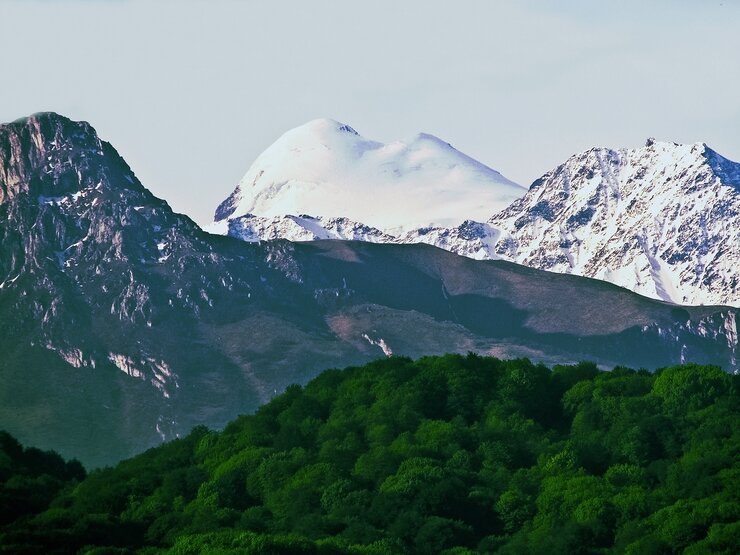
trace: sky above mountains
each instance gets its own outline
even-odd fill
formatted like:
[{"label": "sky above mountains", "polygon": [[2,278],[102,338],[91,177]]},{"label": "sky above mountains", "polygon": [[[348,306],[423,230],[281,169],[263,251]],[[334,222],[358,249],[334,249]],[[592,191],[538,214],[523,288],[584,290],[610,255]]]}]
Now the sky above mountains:
[{"label": "sky above mountains", "polygon": [[740,159],[740,103],[736,102],[740,81],[740,1],[673,1],[598,3],[584,1],[492,2],[379,1],[363,4],[338,1],[286,2],[99,0],[0,0],[2,71],[0,79],[0,121],[9,121],[39,111],[51,110],[92,123],[103,138],[113,143],[149,189],[201,223],[209,222],[218,203],[229,194],[257,156],[284,132],[317,117],[330,117],[349,124],[366,137],[388,142],[423,132],[430,132],[524,186],[571,155],[594,145],[635,147],[649,136],[686,143],[704,141],[729,159]]}]

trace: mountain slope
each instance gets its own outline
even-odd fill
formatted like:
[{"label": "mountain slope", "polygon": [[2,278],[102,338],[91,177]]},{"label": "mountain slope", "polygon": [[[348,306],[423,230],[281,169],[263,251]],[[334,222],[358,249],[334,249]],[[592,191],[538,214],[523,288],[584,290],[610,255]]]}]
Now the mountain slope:
[{"label": "mountain slope", "polygon": [[393,233],[429,225],[454,226],[469,218],[484,219],[522,195],[526,191],[490,168],[468,157],[434,136],[422,133],[410,139],[386,144],[365,139],[350,127],[330,119],[318,119],[287,132],[257,158],[232,194],[216,209],[215,222],[224,222],[249,215],[271,218],[289,215],[309,214],[318,217],[342,217]]},{"label": "mountain slope", "polygon": [[389,245],[336,241],[297,244],[281,241],[258,244],[207,234],[146,190],[120,156],[87,125],[52,114],[40,114],[0,127],[0,350],[0,425],[25,442],[77,457],[89,465],[109,463],[190,430],[197,423],[219,428],[237,414],[249,412],[291,383],[303,383],[324,368],[354,364],[390,354],[416,355],[470,351],[556,362],[590,359],[606,365],[623,364],[653,368],[689,359],[736,369],[737,310],[723,307],[684,308],[653,301],[603,282],[543,272],[501,261],[478,262],[426,245]]}]

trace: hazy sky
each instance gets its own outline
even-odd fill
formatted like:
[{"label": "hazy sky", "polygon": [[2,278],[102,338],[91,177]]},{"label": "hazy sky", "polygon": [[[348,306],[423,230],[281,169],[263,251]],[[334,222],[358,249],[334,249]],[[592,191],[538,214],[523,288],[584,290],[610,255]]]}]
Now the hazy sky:
[{"label": "hazy sky", "polygon": [[540,1],[314,1],[0,0],[0,121],[10,121],[34,112],[50,110],[90,122],[127,160],[146,187],[201,223],[210,221],[215,206],[230,193],[257,155],[287,130],[316,117],[331,117],[349,124],[366,137],[388,142],[423,131],[435,134],[525,186],[571,154],[593,146],[639,146],[648,136],[680,142],[704,142],[731,159],[740,160],[740,0]]}]

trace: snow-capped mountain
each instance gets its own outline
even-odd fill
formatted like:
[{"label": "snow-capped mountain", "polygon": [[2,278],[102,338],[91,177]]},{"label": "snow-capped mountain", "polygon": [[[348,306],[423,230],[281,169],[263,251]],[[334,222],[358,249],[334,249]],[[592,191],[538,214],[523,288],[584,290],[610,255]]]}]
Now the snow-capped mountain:
[{"label": "snow-capped mountain", "polygon": [[[294,197],[290,212],[281,213],[282,207],[262,215],[249,213],[257,204],[238,203],[248,178],[259,180],[262,164],[258,160],[232,196],[220,206],[216,216],[222,219],[211,230],[251,241],[280,238],[292,240],[347,239],[389,243],[428,243],[474,259],[503,259],[545,270],[586,276],[609,281],[650,297],[680,304],[719,304],[740,306],[740,165],[721,156],[702,143],[686,145],[648,140],[643,148],[614,150],[598,147],[576,155],[535,181],[525,195],[499,211],[501,197],[490,201],[487,215],[482,206],[464,212],[478,201],[464,196],[477,194],[475,188],[460,186],[454,214],[455,225],[437,224],[446,218],[438,217],[419,227],[418,218],[407,215],[415,210],[408,201],[373,204],[373,208],[404,206],[405,221],[394,212],[393,227],[374,227],[356,211],[337,212],[341,217],[311,217],[323,209],[312,200],[303,204],[302,197]],[[301,165],[292,159],[289,171],[295,184],[318,180],[310,166],[303,181],[300,177]],[[322,159],[322,164],[338,163],[346,178],[332,183],[352,183],[351,172],[357,167],[330,156]],[[314,126],[346,131],[347,126],[323,121],[299,128],[304,136]],[[428,197],[444,210],[448,207],[440,198]],[[364,183],[367,170],[357,180]],[[324,175],[333,173],[322,165]]]},{"label": "snow-capped mountain", "polygon": [[489,224],[499,232],[491,257],[497,256],[536,268],[603,279],[648,296],[680,304],[711,304],[740,305],[740,165],[721,156],[702,143],[685,145],[649,140],[643,148],[614,150],[595,148],[574,156],[536,181],[525,196],[489,220]]},{"label": "snow-capped mountain", "polygon": [[453,227],[470,218],[483,221],[524,194],[526,190],[495,171],[458,151],[447,143],[429,134],[419,134],[409,139],[385,144],[363,138],[349,126],[330,119],[318,119],[287,132],[257,158],[232,194],[216,209],[214,230],[226,232],[228,221],[248,215],[269,218],[307,214],[314,217],[339,218],[363,224],[392,235],[427,226]]}]

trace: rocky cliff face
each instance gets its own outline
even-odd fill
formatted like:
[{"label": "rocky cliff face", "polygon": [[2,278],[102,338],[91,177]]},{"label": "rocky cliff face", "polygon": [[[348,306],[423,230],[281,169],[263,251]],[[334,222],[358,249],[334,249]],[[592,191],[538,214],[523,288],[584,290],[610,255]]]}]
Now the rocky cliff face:
[{"label": "rocky cliff face", "polygon": [[[54,449],[92,465],[110,463],[202,424],[215,427],[252,410],[291,383],[305,382],[324,368],[360,363],[379,356],[476,351],[504,356],[526,356],[553,363],[591,358],[605,365],[622,364],[652,368],[684,360],[715,363],[734,370],[737,347],[736,310],[727,308],[683,308],[652,301],[602,282],[542,272],[504,262],[477,262],[424,245],[390,245],[335,241],[301,244],[282,241],[254,244],[208,234],[145,189],[122,158],[87,125],[52,114],[41,114],[0,127],[0,326],[0,425],[27,443]],[[331,224],[342,234],[352,227],[339,219]],[[473,238],[480,230],[474,224],[464,232]]]}]

